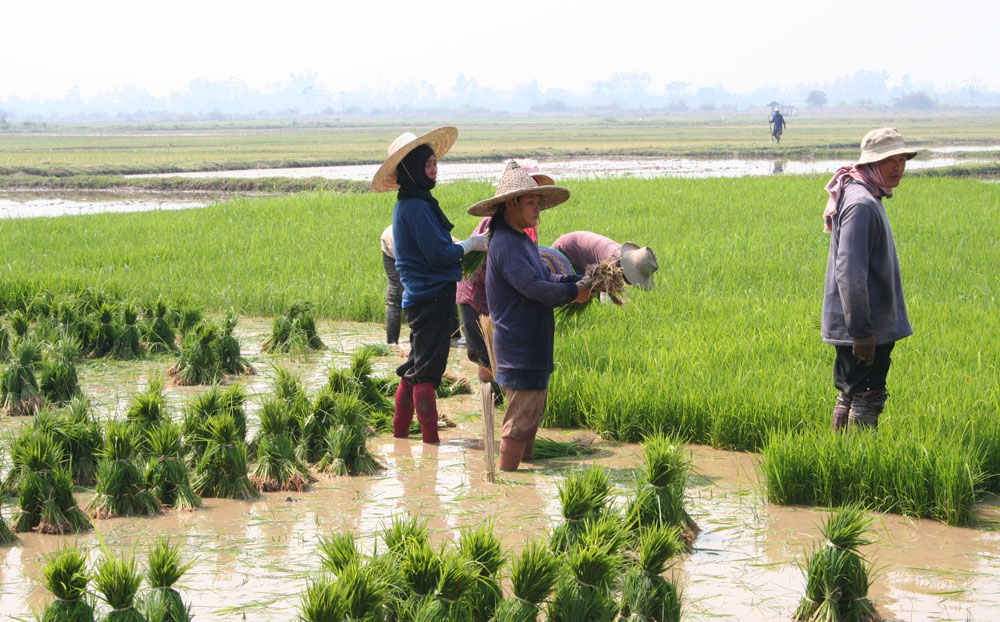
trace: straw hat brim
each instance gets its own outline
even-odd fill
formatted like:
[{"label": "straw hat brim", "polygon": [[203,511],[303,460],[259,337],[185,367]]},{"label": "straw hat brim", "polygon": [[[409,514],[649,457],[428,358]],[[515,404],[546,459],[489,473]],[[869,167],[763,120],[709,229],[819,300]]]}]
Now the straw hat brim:
[{"label": "straw hat brim", "polygon": [[546,185],[522,189],[496,196],[474,204],[467,209],[467,213],[476,216],[492,216],[500,204],[504,203],[507,199],[514,198],[524,195],[539,195],[539,206],[541,210],[549,209],[567,201],[570,195],[570,191],[563,187]]},{"label": "straw hat brim", "polygon": [[869,164],[878,162],[897,155],[905,155],[908,161],[913,158],[919,153],[912,148],[902,147],[889,150],[885,152],[879,153],[873,151],[863,152],[861,157],[855,165]]},{"label": "straw hat brim", "polygon": [[399,164],[412,150],[423,144],[430,146],[439,160],[448,152],[457,139],[458,129],[453,126],[443,126],[435,129],[407,143],[389,156],[374,175],[370,188],[372,192],[386,192],[399,188],[396,171]]}]

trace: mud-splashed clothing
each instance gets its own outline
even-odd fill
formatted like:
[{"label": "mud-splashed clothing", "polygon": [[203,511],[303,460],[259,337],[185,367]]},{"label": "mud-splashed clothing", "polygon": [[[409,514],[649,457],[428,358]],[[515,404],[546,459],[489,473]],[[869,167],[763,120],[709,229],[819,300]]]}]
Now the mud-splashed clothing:
[{"label": "mud-splashed clothing", "polygon": [[[524,390],[545,389],[553,367],[554,316],[552,308],[574,301],[578,294],[577,282],[581,275],[553,276],[542,260],[535,245],[527,235],[512,228],[505,222],[500,222],[494,233],[487,258],[486,287],[488,302],[494,324],[494,350],[498,373],[498,381],[503,387]],[[502,382],[505,372],[523,386],[510,387]],[[533,384],[526,375],[536,379],[541,386],[524,386]]]},{"label": "mud-splashed clothing", "polygon": [[913,334],[904,300],[898,258],[890,225],[881,200],[860,183],[852,182],[844,187],[841,205],[832,218],[833,228],[829,250],[822,315],[822,338],[827,343],[840,346],[853,345],[854,339],[875,336],[877,344],[888,344]]}]

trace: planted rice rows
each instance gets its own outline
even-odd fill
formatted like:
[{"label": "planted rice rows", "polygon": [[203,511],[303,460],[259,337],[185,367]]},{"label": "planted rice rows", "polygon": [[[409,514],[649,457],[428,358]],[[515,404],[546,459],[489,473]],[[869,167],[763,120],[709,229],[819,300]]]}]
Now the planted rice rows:
[{"label": "planted rice rows", "polygon": [[[832,349],[819,341],[819,315],[828,239],[820,230],[824,178],[570,181],[571,202],[543,214],[539,239],[544,244],[566,231],[585,229],[654,247],[661,263],[656,291],[634,294],[624,309],[597,306],[560,324],[556,341],[556,366],[545,424],[583,425],[620,440],[637,440],[648,431],[668,431],[717,447],[763,452],[769,498],[780,503],[826,503],[828,498],[869,503],[880,509],[961,522],[970,518],[975,497],[1000,489],[1000,431],[991,423],[1000,407],[1000,347],[991,338],[1000,316],[991,268],[1000,260],[1000,245],[990,231],[998,212],[994,185],[960,180],[909,178],[886,204],[898,245],[907,300],[916,334],[898,345],[889,379],[890,400],[876,439],[826,434],[832,402]],[[97,283],[110,290],[146,296],[162,294],[217,310],[234,306],[238,313],[276,314],[293,300],[312,299],[320,316],[371,321],[381,319],[383,278],[376,239],[392,213],[390,197],[310,195],[289,198],[233,201],[202,210],[2,222],[0,232],[12,248],[0,300],[9,305],[37,286],[57,289]],[[444,186],[436,192],[461,237],[477,224],[461,208],[490,193],[488,184],[460,183]],[[858,469],[850,455],[871,444],[883,458]],[[35,239],[52,239],[52,251],[27,254]],[[806,490],[786,484],[804,479],[815,483]],[[823,471],[810,456],[829,455]],[[903,485],[915,471],[926,475]]]}]

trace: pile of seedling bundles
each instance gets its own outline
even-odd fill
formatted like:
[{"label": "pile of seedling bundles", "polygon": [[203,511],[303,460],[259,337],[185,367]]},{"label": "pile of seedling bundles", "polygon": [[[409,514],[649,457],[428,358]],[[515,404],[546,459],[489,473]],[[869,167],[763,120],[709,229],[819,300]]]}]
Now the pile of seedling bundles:
[{"label": "pile of seedling bundles", "polygon": [[[143,578],[133,554],[127,557],[111,555],[102,544],[103,556],[90,570],[87,566],[87,553],[76,546],[68,546],[46,556],[42,570],[45,585],[56,599],[46,607],[41,618],[45,622],[92,622],[99,619],[108,622],[188,622],[191,618],[189,610],[173,586],[191,565],[181,565],[179,546],[171,544],[169,538],[161,538],[148,550],[147,565]],[[97,610],[100,606],[90,594],[95,594],[109,611],[104,617],[97,617]],[[140,594],[144,577],[148,589]]]},{"label": "pile of seedling bundles", "polygon": [[637,473],[636,489],[672,490],[652,502],[631,497],[621,506],[616,506],[608,471],[597,465],[571,472],[559,487],[562,521],[546,539],[529,542],[514,556],[504,550],[490,522],[462,530],[455,546],[432,547],[426,525],[415,518],[396,517],[379,531],[366,557],[350,534],[333,534],[320,540],[322,572],[310,581],[302,597],[300,616],[306,622],[351,620],[415,622],[533,622],[543,619],[552,622],[606,622],[617,619],[639,622],[675,622],[680,619],[680,596],[674,582],[664,575],[673,561],[687,551],[697,529],[682,506],[684,496],[671,494],[675,486],[683,491],[689,467],[682,444],[672,439],[659,437],[647,439],[643,466]]}]

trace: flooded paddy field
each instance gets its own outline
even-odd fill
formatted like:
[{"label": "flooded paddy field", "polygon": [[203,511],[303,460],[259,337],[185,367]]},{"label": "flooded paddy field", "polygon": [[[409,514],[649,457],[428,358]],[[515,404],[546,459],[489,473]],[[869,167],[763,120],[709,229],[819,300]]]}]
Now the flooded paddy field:
[{"label": "flooded paddy field", "polygon": [[[96,531],[69,537],[19,534],[19,544],[0,548],[0,616],[28,620],[52,598],[38,584],[39,556],[75,540],[89,547],[91,563],[100,557],[98,535],[113,553],[135,552],[143,562],[148,544],[164,533],[182,542],[182,557],[195,563],[176,586],[197,620],[295,620],[307,578],[319,572],[318,537],[333,532],[350,531],[371,551],[372,535],[394,515],[406,514],[427,520],[435,544],[456,540],[458,530],[493,517],[497,534],[515,551],[529,539],[546,537],[559,518],[557,486],[572,468],[593,462],[607,468],[619,489],[624,491],[641,459],[638,445],[597,441],[597,456],[583,460],[564,458],[539,461],[490,485],[485,479],[478,399],[460,395],[438,403],[459,425],[443,431],[440,447],[379,435],[369,445],[386,460],[386,469],[373,477],[329,478],[323,476],[304,493],[265,493],[258,501],[205,500],[205,508],[194,512],[171,512],[155,518],[124,518],[95,521]],[[790,621],[805,581],[798,565],[819,538],[817,528],[827,513],[820,509],[776,506],[764,503],[757,479],[757,455],[690,446],[694,472],[688,484],[688,509],[701,528],[692,552],[671,569],[683,593],[684,620]],[[980,504],[979,519],[969,527],[949,527],[936,522],[876,514],[871,535],[875,543],[863,550],[878,568],[870,594],[883,617],[897,621],[992,620],[1000,608],[1000,510],[995,503]],[[372,324],[320,323],[320,333],[328,348],[320,353],[298,356],[275,356],[262,353],[259,345],[270,335],[270,319],[241,320],[236,335],[258,374],[237,378],[251,394],[248,437],[256,426],[255,397],[269,391],[275,363],[299,375],[312,393],[323,383],[331,366],[347,366],[352,352],[364,344],[382,341],[382,327]],[[132,394],[146,387],[151,376],[162,375],[174,359],[162,357],[133,362],[94,360],[80,366],[81,384],[101,417],[121,416]],[[167,387],[167,399],[173,415],[206,387]],[[474,377],[463,349],[453,349],[448,371]],[[399,362],[402,352],[375,359],[375,374],[389,374]],[[585,432],[543,429],[539,435],[563,438]],[[19,419],[4,419],[0,427],[8,431],[22,424]],[[85,503],[90,493],[77,491],[78,502]]]}]

